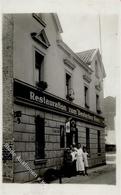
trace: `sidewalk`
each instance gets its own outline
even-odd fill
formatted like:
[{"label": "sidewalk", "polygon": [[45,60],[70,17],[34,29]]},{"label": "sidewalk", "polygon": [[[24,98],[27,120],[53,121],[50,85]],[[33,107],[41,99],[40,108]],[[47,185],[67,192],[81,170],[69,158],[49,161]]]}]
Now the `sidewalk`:
[{"label": "sidewalk", "polygon": [[[113,164],[107,164],[109,165],[104,165],[99,167],[91,168],[88,170],[88,176],[79,175],[71,177],[70,178],[66,177],[62,178],[62,184],[75,183],[87,183],[85,182],[91,178],[89,177],[96,177],[96,176],[104,173],[109,172],[114,169],[115,169],[115,165]],[[52,181],[51,184],[57,184],[59,183],[59,179]]]}]

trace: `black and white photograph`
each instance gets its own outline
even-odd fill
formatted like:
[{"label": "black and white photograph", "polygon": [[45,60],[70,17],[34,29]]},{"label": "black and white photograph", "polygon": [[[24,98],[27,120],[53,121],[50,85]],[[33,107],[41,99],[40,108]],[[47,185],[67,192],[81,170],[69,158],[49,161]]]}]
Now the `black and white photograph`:
[{"label": "black and white photograph", "polygon": [[61,11],[38,11],[33,10],[30,12],[5,12],[1,13],[2,21],[2,119],[2,184],[30,184],[34,186],[58,185],[62,187],[63,184],[79,184],[77,185],[86,184],[113,187],[117,186],[117,156],[118,150],[117,139],[119,128],[119,120],[118,115],[120,91],[120,70],[119,57],[120,53],[119,44],[119,29],[120,15],[116,12],[110,13],[98,10],[96,12],[92,2],[92,6],[94,9],[90,12],[75,10],[65,12]]}]

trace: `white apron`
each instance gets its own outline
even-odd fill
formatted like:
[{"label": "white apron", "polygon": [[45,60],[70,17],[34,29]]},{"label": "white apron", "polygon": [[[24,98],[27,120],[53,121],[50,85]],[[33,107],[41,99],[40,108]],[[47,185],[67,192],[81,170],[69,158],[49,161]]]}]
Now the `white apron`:
[{"label": "white apron", "polygon": [[77,150],[77,155],[76,168],[77,171],[84,171],[84,166],[83,157],[83,153],[82,148],[81,148]]}]

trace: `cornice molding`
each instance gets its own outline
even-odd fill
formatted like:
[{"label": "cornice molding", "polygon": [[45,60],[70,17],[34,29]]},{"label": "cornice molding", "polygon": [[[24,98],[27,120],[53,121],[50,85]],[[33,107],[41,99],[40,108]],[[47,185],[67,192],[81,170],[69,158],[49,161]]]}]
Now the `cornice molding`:
[{"label": "cornice molding", "polygon": [[77,63],[85,70],[90,74],[92,74],[93,70],[87,66],[88,65],[84,63],[71,49],[61,40],[57,40],[57,44],[68,56],[72,56],[74,58],[72,59],[76,61],[76,63]]},{"label": "cornice molding", "polygon": [[52,15],[56,24],[57,28],[59,33],[63,33],[63,32],[59,19],[57,14],[56,13],[52,13]]},{"label": "cornice molding", "polygon": [[45,47],[46,48],[48,48],[50,45],[49,41],[45,32],[44,29],[42,30],[38,33],[35,32],[31,33],[31,36],[33,40],[34,40]]},{"label": "cornice molding", "polygon": [[66,59],[63,60],[65,65],[67,65],[70,69],[74,70],[76,66],[72,61],[71,63],[71,60],[66,58]]},{"label": "cornice molding", "polygon": [[92,81],[90,77],[85,74],[84,76],[83,74],[83,79],[89,83]]},{"label": "cornice molding", "polygon": [[39,17],[37,13],[33,13],[32,16],[44,27],[46,27],[46,23]]},{"label": "cornice molding", "polygon": [[60,39],[56,40],[58,46],[69,56],[70,56],[70,51],[68,51],[68,50],[64,45]]},{"label": "cornice molding", "polygon": [[[53,112],[68,116],[72,116],[78,119],[83,120],[87,122],[92,123],[99,126],[100,124],[103,128],[104,126],[104,117],[98,114],[80,106],[80,105],[75,104],[48,92],[44,91],[43,92],[39,89],[36,87],[24,82],[17,79],[14,79],[14,89],[17,89],[15,90],[14,91],[14,102],[16,103],[20,103],[22,104],[31,106],[38,109],[39,108],[43,109],[47,111],[48,110],[52,112],[53,110]],[[42,100],[45,101],[45,102],[36,102],[36,99],[33,99],[29,98],[28,94],[30,94],[30,92],[34,93],[36,97],[36,93],[39,95],[45,98]],[[64,109],[60,108],[56,105],[57,107],[53,106],[56,104],[51,105],[51,103],[46,105],[46,97],[48,100],[49,101],[55,103],[60,101],[60,102],[59,106],[61,103],[63,108]],[[72,108],[76,110],[78,109],[80,111],[75,113],[68,111],[68,108]],[[24,92],[26,93],[22,93],[22,90],[26,91]],[[58,109],[56,108],[58,107]],[[99,111],[99,108],[98,109]]]},{"label": "cornice molding", "polygon": [[101,84],[100,86],[100,82],[99,84],[95,85],[95,88],[99,91],[103,90],[102,89]]}]

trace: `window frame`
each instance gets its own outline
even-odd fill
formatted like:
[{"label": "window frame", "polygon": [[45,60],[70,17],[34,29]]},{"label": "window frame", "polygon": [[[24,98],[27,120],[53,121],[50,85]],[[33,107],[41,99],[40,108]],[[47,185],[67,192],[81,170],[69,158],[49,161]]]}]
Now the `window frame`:
[{"label": "window frame", "polygon": [[[69,95],[69,91],[71,88],[71,75],[67,73],[66,74],[66,89],[67,97]],[[68,77],[68,86],[67,83],[67,75]]]},{"label": "window frame", "polygon": [[[89,109],[90,108],[89,104],[90,106],[89,97],[89,86],[85,85],[84,84],[84,104],[85,108]],[[87,89],[87,92],[85,93],[86,90],[85,89]],[[88,102],[87,103],[87,101],[88,101]]]},{"label": "window frame", "polygon": [[[43,118],[39,115],[35,116],[35,160],[41,160],[45,159],[45,119]],[[38,123],[43,122],[42,127],[38,126],[41,125]],[[42,149],[42,154],[39,154],[39,153]],[[39,136],[43,137],[40,139],[38,139]],[[44,140],[43,141],[43,142],[40,141]],[[43,126],[43,130],[42,128]],[[40,130],[41,128],[41,132]],[[38,146],[39,144],[39,148]]]},{"label": "window frame", "polygon": [[[33,47],[33,57],[34,55],[33,60],[34,58],[33,62],[34,66],[33,65],[34,71],[33,70],[34,74],[34,82],[36,86],[37,84],[38,83],[41,81],[44,81],[44,67],[45,53],[41,51],[41,50],[36,47]],[[38,71],[38,75],[39,74],[40,74],[39,71],[40,71],[39,68],[36,67],[36,62],[35,53],[38,52],[42,57],[43,55],[43,60],[41,64],[41,72],[41,76],[39,75],[38,78],[38,82],[35,75],[36,74],[35,71]],[[41,77],[41,79],[39,78]]]},{"label": "window frame", "polygon": [[72,87],[72,82],[73,84],[72,80],[73,78],[72,77],[72,73],[65,69],[65,96],[67,100],[69,100],[67,92],[66,81],[66,75],[67,73],[70,77],[70,90]]}]

